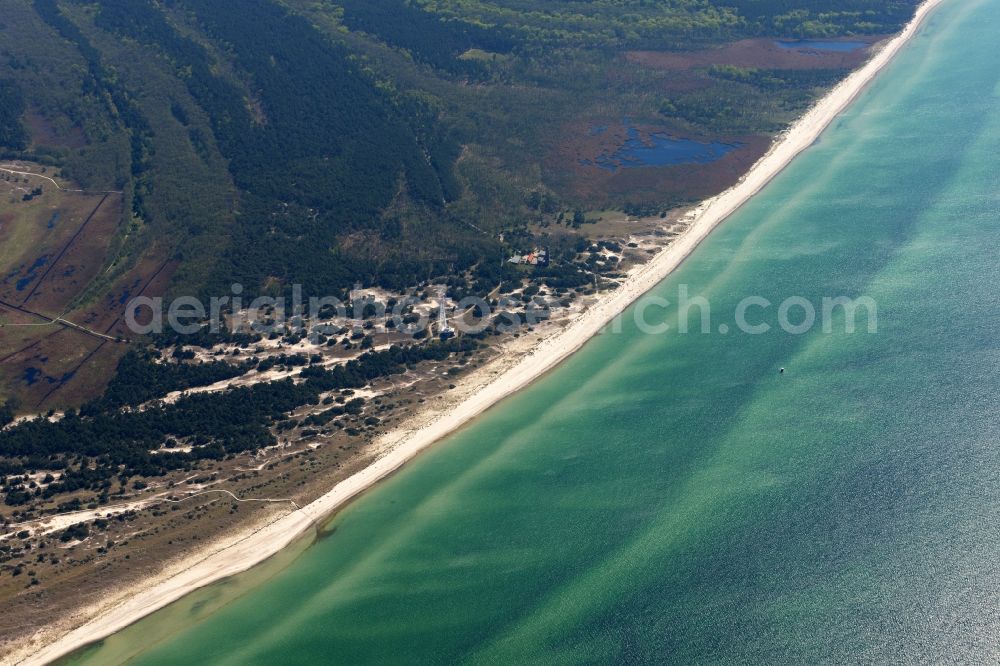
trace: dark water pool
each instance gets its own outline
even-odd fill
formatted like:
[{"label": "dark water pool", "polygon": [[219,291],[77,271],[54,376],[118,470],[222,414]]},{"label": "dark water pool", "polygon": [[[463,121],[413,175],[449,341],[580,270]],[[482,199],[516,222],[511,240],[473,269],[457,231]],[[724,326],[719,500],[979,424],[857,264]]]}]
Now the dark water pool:
[{"label": "dark water pool", "polygon": [[702,164],[714,162],[740,146],[739,144],[716,142],[701,142],[689,139],[676,137],[664,132],[652,134],[643,139],[636,127],[628,127],[628,139],[616,151],[603,153],[593,160],[581,160],[582,164],[595,166],[611,171],[627,168],[666,166],[684,164]]},{"label": "dark water pool", "polygon": [[815,50],[835,52],[852,52],[868,46],[867,42],[855,41],[844,41],[803,39],[801,40],[777,40],[775,43],[780,47],[784,49],[795,50]]}]

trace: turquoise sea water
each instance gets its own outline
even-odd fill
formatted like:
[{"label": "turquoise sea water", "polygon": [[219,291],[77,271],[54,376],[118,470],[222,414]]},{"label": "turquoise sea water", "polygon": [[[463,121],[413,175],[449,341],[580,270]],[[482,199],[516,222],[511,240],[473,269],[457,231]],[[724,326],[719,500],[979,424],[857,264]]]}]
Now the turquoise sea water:
[{"label": "turquoise sea water", "polygon": [[[1000,31],[1000,1],[950,0],[865,95],[800,159],[705,243],[657,292],[674,301],[680,284],[712,301],[712,327],[729,322],[740,298],[757,294],[776,304],[795,294],[817,303],[825,296],[869,296],[878,303],[878,332],[786,334],[642,334],[627,316],[621,333],[602,335],[553,373],[432,450],[334,518],[326,534],[283,569],[272,566],[197,593],[80,655],[74,661],[106,664],[134,654],[140,664],[447,663],[996,663],[1000,658],[1000,151],[1000,69],[993,44]],[[770,310],[754,310],[754,320],[773,320]],[[651,309],[672,324],[677,312]]]}]

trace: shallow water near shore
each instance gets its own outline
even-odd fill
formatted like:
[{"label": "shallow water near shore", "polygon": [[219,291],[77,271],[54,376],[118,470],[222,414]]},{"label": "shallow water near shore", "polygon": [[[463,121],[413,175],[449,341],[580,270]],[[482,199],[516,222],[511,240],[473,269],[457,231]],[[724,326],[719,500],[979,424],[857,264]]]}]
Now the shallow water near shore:
[{"label": "shallow water near shore", "polygon": [[[336,516],[333,529],[280,571],[242,586],[243,577],[199,592],[72,658],[73,663],[112,663],[133,655],[140,664],[393,663],[765,662],[780,663],[993,662],[1000,659],[1000,349],[996,331],[1000,318],[1000,75],[992,43],[1000,28],[1000,1],[948,1],[869,89],[802,157],[720,229],[655,292],[675,302],[680,284],[711,301],[712,333],[645,335],[625,316],[622,333],[600,335],[560,368],[429,451]],[[878,302],[878,332],[846,334],[838,319],[831,334],[737,333],[733,312],[747,295],[759,295],[776,304],[747,318],[774,323],[776,305],[791,295],[819,304],[823,297],[868,296]],[[677,311],[651,308],[646,317],[677,326]]]}]

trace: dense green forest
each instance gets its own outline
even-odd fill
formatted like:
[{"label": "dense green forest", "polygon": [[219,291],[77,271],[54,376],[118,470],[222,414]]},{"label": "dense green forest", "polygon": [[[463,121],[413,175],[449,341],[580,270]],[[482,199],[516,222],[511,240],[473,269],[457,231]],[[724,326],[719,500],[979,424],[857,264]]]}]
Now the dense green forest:
[{"label": "dense green forest", "polygon": [[896,31],[911,18],[916,3],[906,0],[840,0],[833,2],[826,0],[731,0],[727,5],[733,7],[754,31],[771,35],[805,37],[823,37],[856,34],[886,33]]},{"label": "dense green forest", "polygon": [[[395,286],[413,283],[426,270],[405,256],[390,258],[388,266],[372,266],[367,257],[335,252],[338,237],[355,232],[393,232],[380,216],[402,185],[409,198],[437,210],[458,190],[450,170],[460,147],[415,100],[394,100],[374,86],[340,45],[330,42],[304,20],[265,0],[246,0],[235,14],[226,4],[188,0],[178,4],[195,15],[208,36],[229,45],[234,66],[254,85],[255,107],[247,105],[247,91],[238,83],[214,75],[212,58],[200,44],[177,33],[157,7],[146,0],[104,0],[94,24],[112,33],[148,44],[169,58],[173,67],[184,71],[184,83],[211,121],[214,136],[244,197],[239,224],[218,266],[214,287],[233,281],[259,286],[271,276],[307,283],[316,291],[331,294],[357,281],[376,282],[376,268]],[[442,249],[467,267],[475,262],[475,253],[462,252],[463,242]]]},{"label": "dense green forest", "polygon": [[9,80],[0,80],[0,145],[15,150],[23,150],[27,144],[27,135],[21,120],[25,109],[23,97],[20,87],[14,82]]},{"label": "dense green forest", "polygon": [[[131,148],[130,167],[133,176],[140,176],[145,169],[147,157],[150,150],[151,130],[145,118],[131,96],[117,80],[114,71],[104,65],[101,54],[74,23],[66,18],[60,11],[56,0],[35,0],[34,5],[38,14],[64,38],[75,45],[87,64],[89,76],[83,82],[83,92],[105,99],[108,106],[108,113],[119,121],[129,138]],[[135,188],[134,206],[137,214],[141,215],[145,212],[142,206],[142,185]],[[119,180],[114,186],[122,187],[126,184]]]},{"label": "dense green forest", "polygon": [[[556,44],[588,47],[659,48],[667,44],[681,48],[692,44],[762,35],[810,37],[893,32],[906,22],[912,14],[914,3],[906,0],[723,0],[598,0],[571,2],[555,0],[414,0],[425,10],[448,19],[490,26],[499,25],[511,30],[527,45]],[[399,5],[402,0],[372,0],[373,5]]]},{"label": "dense green forest", "polygon": [[476,77],[483,75],[487,69],[480,61],[464,60],[457,57],[474,48],[494,53],[508,53],[517,45],[512,32],[499,26],[485,26],[461,20],[445,20],[412,4],[366,0],[340,0],[339,4],[344,9],[343,24],[350,29],[370,34],[391,45],[405,50],[416,59],[450,73]]}]

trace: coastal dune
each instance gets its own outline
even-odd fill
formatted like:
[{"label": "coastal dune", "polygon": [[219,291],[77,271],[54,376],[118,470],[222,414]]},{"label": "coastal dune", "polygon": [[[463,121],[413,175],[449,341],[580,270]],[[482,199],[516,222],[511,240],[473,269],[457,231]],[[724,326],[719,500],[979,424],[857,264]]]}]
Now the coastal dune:
[{"label": "coastal dune", "polygon": [[392,474],[422,451],[512,393],[522,389],[574,353],[630,305],[676,269],[712,231],[766,185],[800,153],[814,143],[826,127],[844,110],[918,31],[922,21],[944,0],[926,0],[918,9],[911,23],[897,36],[885,44],[862,68],[852,73],[777,139],[768,153],[733,187],[705,201],[687,215],[690,224],[685,232],[649,262],[633,269],[622,285],[602,297],[570,323],[541,340],[529,353],[507,361],[504,370],[471,387],[468,397],[416,429],[396,431],[381,438],[379,445],[384,454],[368,467],[340,483],[312,503],[287,514],[251,534],[216,543],[209,554],[185,566],[179,573],[153,580],[123,598],[91,610],[91,620],[59,636],[52,628],[38,632],[32,643],[0,659],[2,664],[45,664],[111,634],[199,588],[244,571],[279,552],[372,485]]}]

